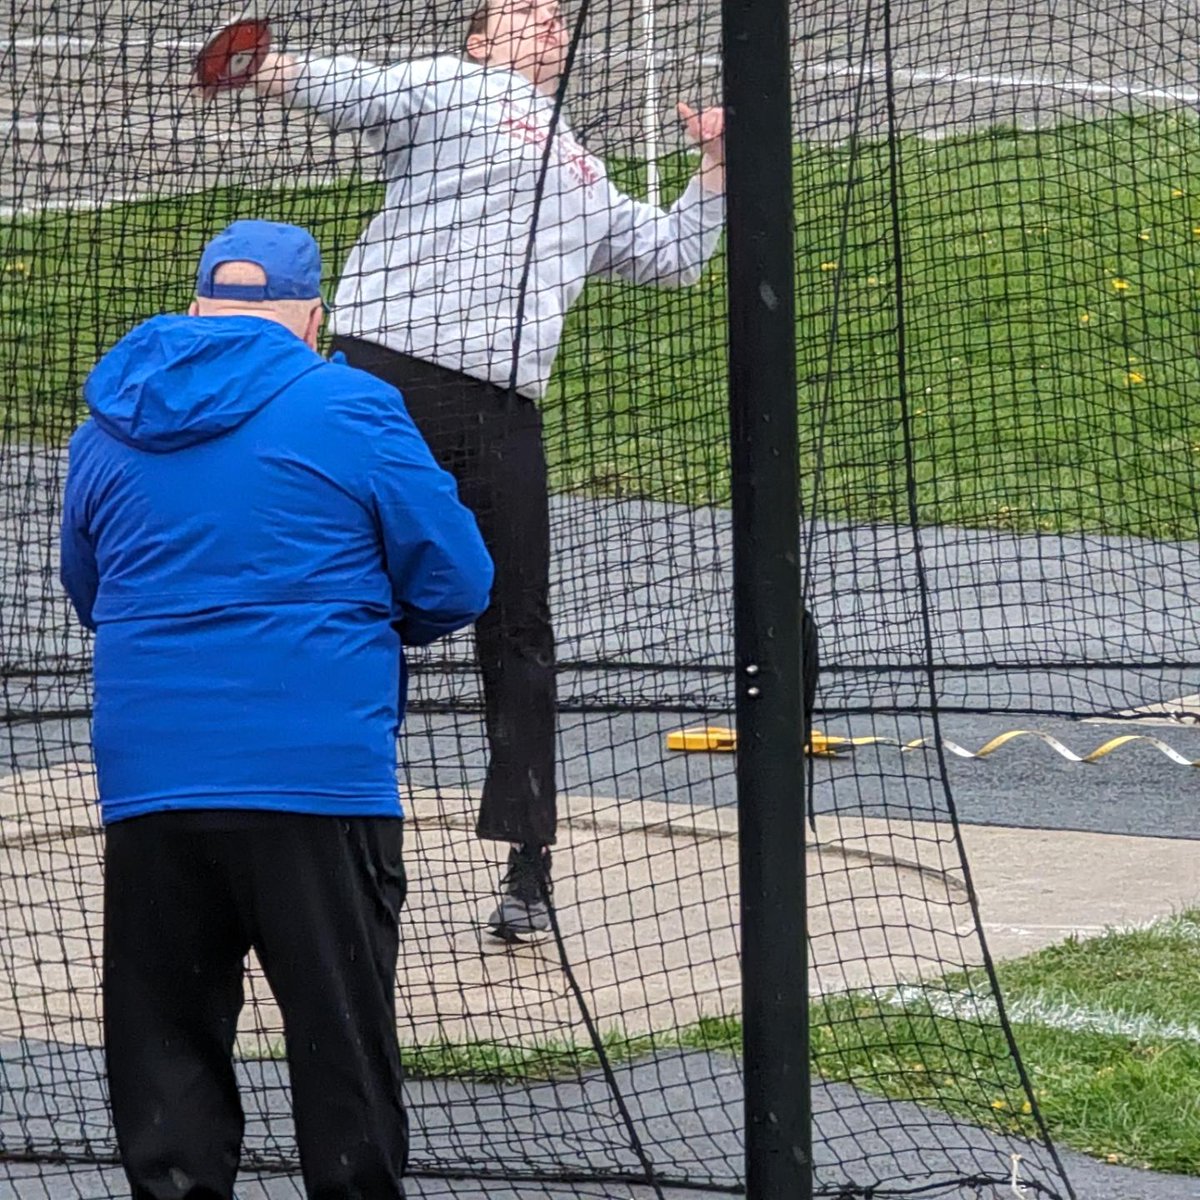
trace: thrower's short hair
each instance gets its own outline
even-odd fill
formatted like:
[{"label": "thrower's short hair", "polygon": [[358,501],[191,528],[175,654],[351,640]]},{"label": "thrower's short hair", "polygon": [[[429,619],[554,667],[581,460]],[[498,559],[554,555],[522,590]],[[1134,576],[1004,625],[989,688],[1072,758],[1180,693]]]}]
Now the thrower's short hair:
[{"label": "thrower's short hair", "polygon": [[477,35],[482,36],[487,33],[487,27],[491,12],[490,0],[481,0],[470,17],[466,37]]}]

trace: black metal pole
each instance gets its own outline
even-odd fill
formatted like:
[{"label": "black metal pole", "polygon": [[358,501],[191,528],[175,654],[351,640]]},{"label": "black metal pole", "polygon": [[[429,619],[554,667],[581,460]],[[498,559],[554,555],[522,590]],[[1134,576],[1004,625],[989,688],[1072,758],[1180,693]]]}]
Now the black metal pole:
[{"label": "black metal pole", "polygon": [[812,1194],[810,1073],[808,1046],[800,536],[795,359],[790,35],[787,0],[722,0],[727,183],[729,346],[737,723],[747,1200],[808,1200]]}]

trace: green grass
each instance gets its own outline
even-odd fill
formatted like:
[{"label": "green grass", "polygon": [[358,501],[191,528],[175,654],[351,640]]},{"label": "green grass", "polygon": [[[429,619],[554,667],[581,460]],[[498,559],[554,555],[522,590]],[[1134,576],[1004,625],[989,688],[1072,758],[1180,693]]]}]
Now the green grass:
[{"label": "green grass", "polygon": [[[1001,990],[1039,1107],[1051,1133],[1059,1142],[1110,1161],[1200,1177],[1200,910],[1145,931],[1115,932],[1089,940],[1074,939],[998,967]],[[821,1075],[960,1115],[1023,1136],[1037,1136],[1033,1118],[1007,1064],[1005,1043],[996,1018],[985,1008],[974,1015],[962,997],[974,987],[987,994],[983,978],[951,977],[932,987],[891,998],[872,995],[832,997],[813,1011],[814,1064]]]},{"label": "green grass", "polygon": [[[569,1078],[580,1072],[599,1069],[600,1059],[593,1047],[552,1041],[529,1048],[499,1043],[448,1044],[405,1047],[403,1052],[406,1072],[416,1078],[466,1078],[504,1083]],[[740,1044],[741,1023],[729,1018],[705,1018],[692,1026],[634,1037],[617,1030],[608,1030],[600,1036],[606,1057],[614,1066],[674,1050],[694,1050],[732,1053]]]},{"label": "green grass", "polygon": [[[1200,248],[1200,125],[1190,114],[1150,114],[1028,132],[1003,130],[939,141],[902,137],[895,147],[903,273],[896,273],[888,146],[881,142],[799,147],[795,156],[799,410],[802,464],[820,516],[890,522],[908,517],[905,460],[910,453],[921,522],[1031,530],[1081,530],[1171,538],[1200,537],[1195,499],[1200,461],[1200,321],[1195,300]],[[336,265],[379,201],[377,185],[351,180],[322,190],[220,191],[86,212],[52,213],[0,225],[0,403],[9,436],[62,441],[77,418],[77,388],[93,359],[138,317],[187,303],[195,255],[206,236],[235,214],[267,216],[306,222]],[[718,262],[699,286],[675,293],[595,280],[569,322],[555,383],[545,405],[548,446],[557,487],[701,503],[728,501],[724,277]],[[900,396],[897,280],[903,284],[907,401]],[[668,164],[668,184],[677,188],[689,166],[682,159]],[[638,171],[617,162],[616,177],[636,190]]]},{"label": "green grass", "polygon": [[[1109,1161],[1200,1177],[1200,909],[1142,930],[1119,932],[1084,940],[1075,938],[997,968],[1001,989],[1041,1114],[1056,1141]],[[987,977],[956,975],[919,988],[829,997],[812,1005],[813,1070],[823,1078],[941,1110],[1002,1132],[1035,1139],[1040,1136],[992,1005],[967,998],[991,995]],[[506,1083],[566,1078],[600,1067],[592,1047],[553,1041],[531,1046],[491,1042],[408,1046],[402,1049],[407,1071],[416,1078],[450,1078]],[[740,1054],[742,1030],[737,1017],[720,1017],[649,1035],[631,1036],[620,1030],[607,1030],[602,1039],[608,1059],[615,1065],[678,1049]],[[281,1057],[282,1046],[273,1046],[267,1054]]]},{"label": "green grass", "polygon": [[[531,1046],[482,1040],[470,1043],[436,1043],[402,1046],[402,1054],[406,1073],[410,1078],[429,1079],[451,1078],[505,1084],[571,1078],[600,1068],[600,1056],[592,1046],[549,1039]],[[614,1066],[674,1050],[691,1050],[734,1053],[741,1047],[741,1024],[734,1018],[712,1017],[682,1028],[634,1036],[616,1028],[605,1031],[600,1039],[606,1057]],[[264,1051],[240,1050],[243,1059],[285,1057],[285,1046],[274,1042]]]},{"label": "green grass", "polygon": [[223,189],[90,210],[55,212],[0,224],[0,356],[4,385],[0,392],[0,427],[32,440],[63,441],[82,417],[80,385],[96,359],[138,321],[159,312],[185,310],[192,297],[198,253],[209,236],[230,220],[248,215],[307,224],[339,262],[381,199],[381,190],[373,184],[352,180],[334,187],[267,190]]}]

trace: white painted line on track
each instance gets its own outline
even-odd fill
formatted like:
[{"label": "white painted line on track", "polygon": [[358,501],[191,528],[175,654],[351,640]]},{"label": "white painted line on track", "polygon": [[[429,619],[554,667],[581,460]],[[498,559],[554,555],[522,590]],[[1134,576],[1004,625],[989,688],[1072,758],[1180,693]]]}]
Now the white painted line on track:
[{"label": "white painted line on track", "polygon": [[[963,86],[1015,91],[1055,91],[1095,98],[1126,98],[1168,101],[1188,105],[1200,104],[1200,87],[1163,86],[1137,80],[1099,80],[1067,75],[974,72],[934,66],[930,68],[894,68],[893,77],[899,83],[939,86]],[[73,51],[85,54],[126,52],[133,48],[152,48],[170,52],[195,53],[203,44],[203,39],[154,37],[141,30],[140,34],[120,39],[58,35],[15,36],[0,44],[0,48],[37,52]],[[886,77],[885,63],[871,62],[867,64],[823,62],[794,64],[794,73],[815,78],[856,78],[861,74],[872,82]],[[361,47],[364,54],[386,60],[422,56],[446,52],[444,47],[382,43]],[[648,52],[632,47],[602,50],[582,47],[580,53],[588,59],[618,58],[644,62]],[[722,56],[710,52],[701,54],[697,63],[704,68],[720,68]],[[323,55],[343,51],[343,47],[314,47],[309,51]],[[667,61],[667,54],[654,55],[659,62]]]},{"label": "white painted line on track", "polygon": [[[893,77],[898,84],[1013,92],[1048,91],[1094,99],[1123,99],[1163,101],[1189,106],[1200,105],[1200,87],[1167,87],[1136,80],[1096,80],[1067,75],[977,72],[935,67],[931,68],[894,68]],[[180,37],[157,38],[144,29],[130,29],[122,39],[59,34],[15,35],[0,40],[0,55],[5,51],[90,57],[142,50],[173,55],[192,54],[200,48],[204,39]],[[0,220],[43,212],[98,209],[117,204],[155,199],[161,193],[140,190],[99,197],[63,197],[35,203],[0,203]],[[861,75],[875,83],[885,76],[885,65],[874,60],[865,64],[827,62],[795,63],[795,74],[811,78],[852,79]],[[381,44],[358,48],[367,57],[388,61],[443,52],[444,48],[425,45]],[[0,135],[50,138],[57,132],[51,121],[41,128],[22,114],[15,114],[6,125],[0,123]],[[643,49],[625,48],[604,50],[581,47],[584,58],[630,60],[644,66],[648,53]],[[693,61],[705,69],[720,69],[721,55],[702,51]],[[315,53],[346,52],[347,47],[315,47]],[[670,55],[655,54],[656,64],[667,64]]]},{"label": "white painted line on track", "polygon": [[[1128,99],[1161,100],[1184,105],[1200,105],[1200,88],[1159,86],[1136,80],[1106,81],[1069,76],[969,72],[945,68],[918,69],[897,67],[892,74],[896,82],[937,87],[953,86],[1008,91],[1050,91],[1077,95],[1093,99]],[[0,46],[16,50],[53,52],[72,49],[84,54],[127,52],[130,48],[149,47],[174,52],[195,53],[203,43],[199,40],[135,38],[120,41],[47,35],[13,39]],[[880,63],[867,64],[802,63],[794,65],[794,73],[818,78],[864,78],[874,82],[886,77],[886,67]],[[429,46],[383,45],[362,48],[365,55],[384,61],[426,56],[445,51]],[[647,51],[630,49],[581,52],[588,59],[614,58],[646,63]],[[720,55],[704,54],[697,60],[700,67],[718,69],[723,64]],[[314,47],[310,52],[318,54],[345,53],[345,47]],[[663,65],[669,57],[665,54],[654,54],[656,65]]]},{"label": "white painted line on track", "polygon": [[[1161,87],[1138,81],[1099,81],[1067,76],[980,73],[950,69],[919,69],[895,68],[892,77],[898,82],[939,86],[964,84],[974,88],[986,87],[1003,90],[1041,90],[1058,91],[1093,98],[1120,98],[1165,100],[1186,105],[1200,104],[1200,89],[1184,87]],[[857,77],[861,72],[867,79],[876,80],[886,78],[885,64],[871,63],[865,69],[859,64],[823,64],[795,64],[795,73],[811,75],[816,78],[837,77]]]}]

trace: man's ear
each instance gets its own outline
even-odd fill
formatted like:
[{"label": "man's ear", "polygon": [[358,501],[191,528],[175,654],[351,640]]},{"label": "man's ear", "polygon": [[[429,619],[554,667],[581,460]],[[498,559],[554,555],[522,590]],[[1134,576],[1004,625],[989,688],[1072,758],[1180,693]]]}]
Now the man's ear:
[{"label": "man's ear", "polygon": [[466,49],[468,56],[480,63],[486,62],[489,56],[489,41],[483,34],[475,33],[469,35],[466,41]]},{"label": "man's ear", "polygon": [[325,312],[323,304],[316,304],[310,313],[304,339],[311,349],[316,350],[318,346],[318,335],[325,317]]}]

